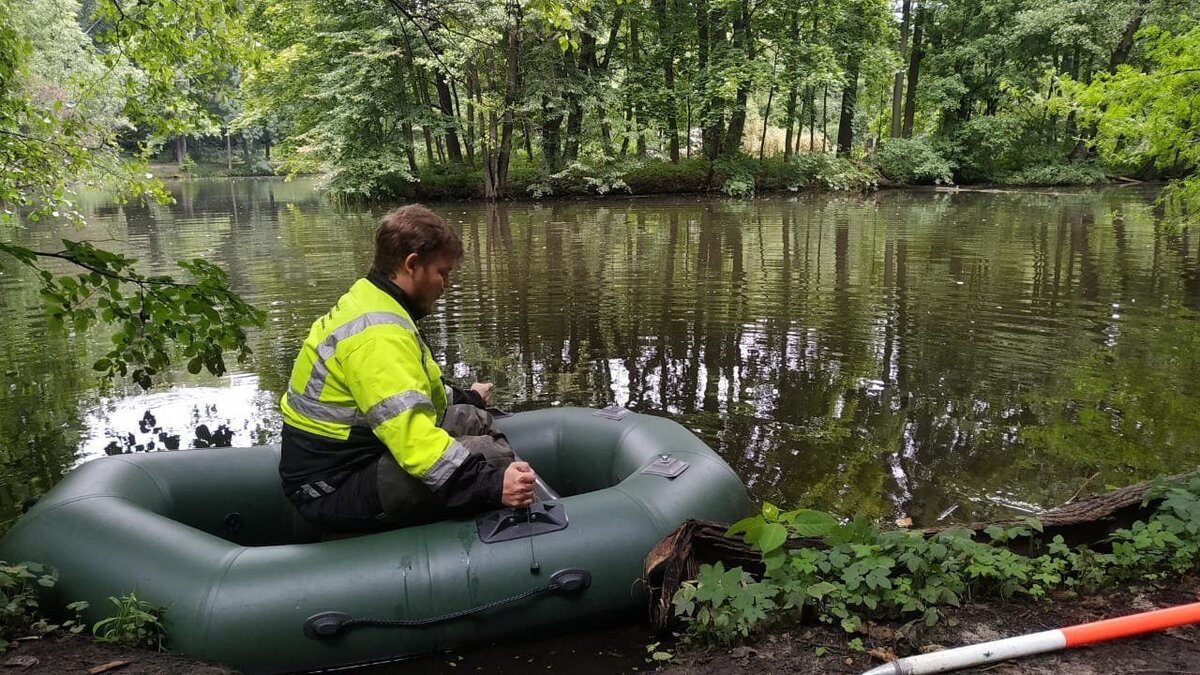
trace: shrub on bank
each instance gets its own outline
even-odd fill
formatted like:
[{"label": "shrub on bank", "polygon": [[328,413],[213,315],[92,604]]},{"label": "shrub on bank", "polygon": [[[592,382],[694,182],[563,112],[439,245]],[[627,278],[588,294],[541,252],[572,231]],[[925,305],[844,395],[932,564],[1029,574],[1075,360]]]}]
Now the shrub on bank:
[{"label": "shrub on bank", "polygon": [[952,168],[949,162],[925,139],[907,139],[898,138],[885,140],[875,152],[874,163],[882,175],[900,185],[917,185],[948,184],[953,182]]},{"label": "shrub on bank", "polygon": [[1056,163],[1027,167],[1006,176],[1000,182],[1012,185],[1037,186],[1093,185],[1107,183],[1107,178],[1103,170],[1092,163],[1084,162],[1075,163]]},{"label": "shrub on bank", "polygon": [[88,607],[86,602],[72,603],[66,607],[74,613],[74,617],[61,623],[52,623],[41,611],[39,597],[41,589],[54,588],[57,582],[57,575],[45,566],[38,563],[11,563],[0,561],[0,618],[0,654],[4,653],[12,640],[31,637],[40,637],[60,629],[78,634],[85,628],[78,614]]},{"label": "shrub on bank", "polygon": [[696,192],[705,190],[708,178],[709,161],[698,158],[686,158],[675,164],[667,160],[648,160],[630,167],[625,171],[624,179],[632,193],[641,194]]},{"label": "shrub on bank", "polygon": [[792,158],[788,189],[794,190],[805,188],[857,191],[870,190],[878,186],[878,174],[870,167],[850,159],[839,157],[825,153],[800,154]]}]

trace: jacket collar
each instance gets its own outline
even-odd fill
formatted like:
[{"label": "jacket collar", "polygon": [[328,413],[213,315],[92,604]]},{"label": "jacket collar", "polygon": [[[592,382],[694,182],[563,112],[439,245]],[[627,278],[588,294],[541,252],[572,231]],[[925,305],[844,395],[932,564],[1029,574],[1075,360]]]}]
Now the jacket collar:
[{"label": "jacket collar", "polygon": [[370,282],[396,300],[408,313],[412,317],[413,321],[418,321],[424,317],[426,313],[420,311],[405,292],[405,291],[384,275],[372,269],[366,277]]}]

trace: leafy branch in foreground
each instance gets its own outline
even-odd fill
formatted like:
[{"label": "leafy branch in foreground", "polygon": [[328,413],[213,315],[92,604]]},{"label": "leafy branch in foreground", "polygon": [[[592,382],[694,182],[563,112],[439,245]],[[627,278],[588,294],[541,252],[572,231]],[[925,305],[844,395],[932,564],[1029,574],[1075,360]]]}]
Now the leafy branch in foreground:
[{"label": "leafy branch in foreground", "polygon": [[[42,285],[41,294],[54,324],[83,332],[98,321],[115,326],[112,349],[93,365],[109,381],[118,376],[127,377],[147,389],[170,362],[173,343],[188,360],[188,371],[194,374],[204,370],[219,376],[226,371],[224,351],[236,351],[239,363],[250,355],[245,329],[263,325],[265,315],[230,290],[226,272],[203,259],[181,260],[177,264],[193,278],[195,283],[180,283],[167,276],[145,276],[135,270],[135,259],[94,247],[90,243],[63,240],[63,252],[42,252],[11,244],[0,243],[0,252],[7,253],[38,273]],[[58,275],[41,267],[39,263],[45,258],[65,260],[85,270],[81,273]]]},{"label": "leafy branch in foreground", "polygon": [[1029,537],[1042,526],[1034,519],[1008,526],[994,525],[984,531],[992,543],[976,541],[970,529],[945,530],[930,537],[908,530],[882,532],[862,517],[844,523],[823,512],[802,509],[785,512],[768,503],[761,514],[735,523],[727,534],[742,534],[746,542],[762,553],[766,573],[757,580],[738,566],[727,571],[721,563],[701,566],[696,581],[685,583],[672,598],[677,613],[688,621],[689,636],[727,643],[775,621],[799,620],[805,613],[853,632],[868,618],[921,617],[929,626],[939,621],[942,606],[957,606],[965,599],[1027,597],[1043,600],[1052,591],[1090,590],[1125,580],[1155,581],[1200,567],[1200,475],[1183,482],[1160,484],[1148,497],[1162,500],[1152,517],[1111,533],[1103,550],[1067,546],[1061,536],[1055,536],[1039,554],[1024,556],[1002,545]]},{"label": "leafy branch in foreground", "polygon": [[[207,104],[227,94],[230,72],[250,53],[238,4],[233,0],[196,0],[184,3],[99,0],[86,13],[78,0],[30,1],[0,0],[0,227],[48,219],[85,225],[85,217],[76,206],[75,191],[81,183],[115,189],[118,203],[133,198],[170,204],[172,197],[147,169],[146,158],[166,136],[203,132],[214,126]],[[245,329],[263,324],[263,314],[232,292],[225,272],[201,259],[177,263],[193,278],[190,284],[137,272],[134,259],[81,242],[65,241],[63,251],[36,251],[13,242],[0,244],[0,252],[37,272],[51,321],[82,331],[99,322],[114,326],[113,348],[93,366],[109,380],[119,375],[148,388],[169,363],[175,346],[188,359],[189,372],[225,373],[224,352],[236,352],[239,362],[249,357]],[[130,159],[118,140],[132,125],[150,133]],[[83,271],[67,273],[41,263],[60,259]],[[88,15],[92,30],[85,32],[79,24]]]}]

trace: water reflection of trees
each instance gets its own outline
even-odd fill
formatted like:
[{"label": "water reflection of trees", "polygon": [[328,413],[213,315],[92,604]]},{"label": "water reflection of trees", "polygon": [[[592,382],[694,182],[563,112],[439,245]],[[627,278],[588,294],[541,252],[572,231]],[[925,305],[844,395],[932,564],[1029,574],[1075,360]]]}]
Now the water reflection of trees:
[{"label": "water reflection of trees", "polygon": [[[1186,337],[1200,303],[1196,242],[1155,230],[1148,199],[1114,190],[1099,194],[919,194],[887,192],[865,197],[810,195],[738,203],[695,198],[518,205],[432,205],[462,229],[468,252],[440,311],[423,322],[427,337],[448,363],[448,376],[496,381],[500,403],[522,408],[560,404],[603,405],[613,401],[680,420],[721,452],[761,499],[879,515],[903,512],[927,523],[952,506],[960,517],[978,516],[992,498],[1047,504],[1070,495],[1085,477],[1101,470],[1101,480],[1126,481],[1197,457],[1189,422],[1164,423],[1200,396],[1182,380],[1193,348]],[[130,254],[164,267],[176,258],[204,256],[228,269],[239,290],[268,311],[268,327],[255,337],[257,386],[276,395],[284,389],[297,346],[313,321],[367,268],[375,210],[333,207],[305,186],[265,181],[198,181],[175,186],[179,203],[170,207],[121,207],[105,215],[95,236],[117,236]],[[42,388],[8,389],[3,424],[26,439],[4,447],[22,475],[52,475],[71,461],[79,414],[71,392],[91,387],[85,368],[104,336],[34,349],[44,332],[29,314],[37,299],[14,296],[22,286],[7,276],[0,297],[17,316],[3,330],[17,350],[7,357]],[[18,430],[38,396],[45,399],[45,420]],[[1113,436],[1129,418],[1164,432]],[[53,243],[53,231],[29,233]],[[1157,381],[1168,394],[1151,396]],[[10,506],[22,497],[0,496]]]},{"label": "water reflection of trees", "polygon": [[452,363],[465,366],[480,355],[514,400],[531,407],[553,403],[601,405],[615,399],[639,410],[675,416],[720,450],[760,497],[882,515],[898,509],[927,521],[954,504],[966,516],[988,505],[982,498],[1011,489],[1015,501],[1045,502],[1067,496],[1087,473],[1081,462],[1048,456],[1021,440],[1016,430],[1039,421],[1025,394],[1055,382],[1057,367],[1112,340],[1109,304],[1127,297],[1162,304],[1183,299],[1184,283],[1163,284],[1157,236],[1141,212],[1069,196],[1024,200],[988,195],[945,199],[931,209],[925,196],[886,194],[866,199],[806,198],[749,204],[683,201],[605,205],[553,204],[536,208],[489,206],[463,227],[471,257],[461,273],[465,290],[450,295],[448,315],[479,316],[478,322],[446,319],[430,333]]}]

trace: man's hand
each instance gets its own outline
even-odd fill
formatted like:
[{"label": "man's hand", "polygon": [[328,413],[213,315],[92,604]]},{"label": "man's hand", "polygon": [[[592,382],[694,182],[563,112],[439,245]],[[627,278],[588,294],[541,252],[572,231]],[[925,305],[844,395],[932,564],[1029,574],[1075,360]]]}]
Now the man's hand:
[{"label": "man's hand", "polygon": [[490,393],[493,385],[490,383],[485,383],[477,382],[470,386],[470,390],[476,392],[481,398],[485,405],[488,405]]},{"label": "man's hand", "polygon": [[535,474],[527,462],[521,461],[515,461],[508,466],[504,474],[501,502],[504,506],[520,508],[529,506],[533,503],[534,493]]}]

